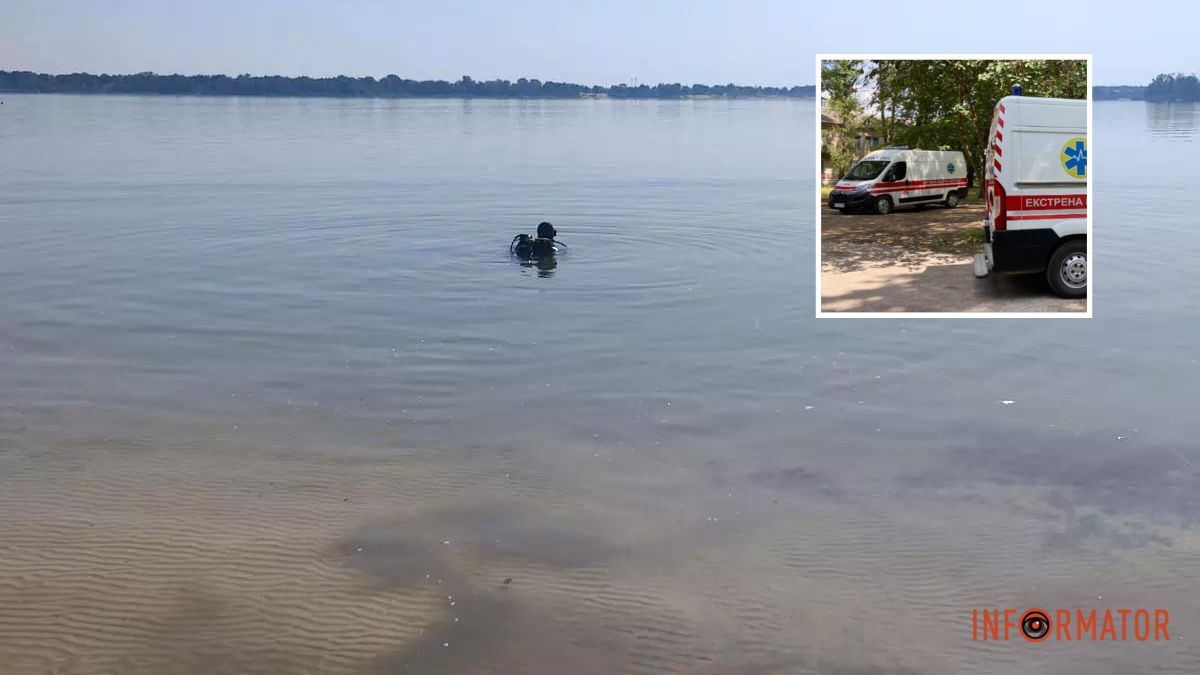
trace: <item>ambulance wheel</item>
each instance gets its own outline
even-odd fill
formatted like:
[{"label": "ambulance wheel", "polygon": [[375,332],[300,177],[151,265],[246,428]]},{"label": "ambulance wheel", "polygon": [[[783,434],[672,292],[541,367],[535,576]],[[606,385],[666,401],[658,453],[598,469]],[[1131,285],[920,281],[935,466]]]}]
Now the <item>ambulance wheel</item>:
[{"label": "ambulance wheel", "polygon": [[957,206],[959,199],[957,192],[952,192],[947,195],[945,202],[945,206],[948,208],[954,208]]},{"label": "ambulance wheel", "polygon": [[1051,256],[1047,270],[1047,281],[1056,294],[1065,298],[1081,298],[1087,295],[1087,262],[1086,241],[1077,239],[1068,241],[1059,247]]},{"label": "ambulance wheel", "polygon": [[882,196],[877,198],[874,204],[874,209],[877,214],[882,215],[886,215],[892,212],[893,205],[890,197],[886,196]]}]

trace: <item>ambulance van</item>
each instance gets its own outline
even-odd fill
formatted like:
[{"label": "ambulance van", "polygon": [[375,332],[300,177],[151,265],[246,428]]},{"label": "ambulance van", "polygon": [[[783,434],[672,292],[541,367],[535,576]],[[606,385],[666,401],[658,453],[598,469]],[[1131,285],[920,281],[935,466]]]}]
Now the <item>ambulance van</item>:
[{"label": "ambulance van", "polygon": [[898,147],[890,147],[871,152],[857,162],[835,186],[829,196],[829,207],[844,213],[867,211],[886,215],[897,208],[933,204],[954,208],[965,194],[967,186],[967,168],[963,153],[955,151],[928,151]]},{"label": "ambulance van", "polygon": [[1081,298],[1087,295],[1087,196],[1088,166],[1086,101],[1015,96],[1003,97],[995,106],[985,158],[986,213],[984,223],[984,253],[975,256],[975,273],[979,278],[993,271],[1007,273],[1043,273],[1054,292],[1064,298]]}]

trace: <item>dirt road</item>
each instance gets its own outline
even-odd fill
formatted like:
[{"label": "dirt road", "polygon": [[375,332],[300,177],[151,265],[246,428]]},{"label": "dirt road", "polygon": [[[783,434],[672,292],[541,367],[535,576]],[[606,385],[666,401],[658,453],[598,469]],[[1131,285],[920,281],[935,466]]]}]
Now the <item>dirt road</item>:
[{"label": "dirt road", "polygon": [[932,207],[911,211],[902,211],[885,216],[873,215],[843,215],[831,209],[823,210],[821,225],[822,264],[821,279],[822,311],[833,312],[1086,312],[1086,300],[1066,300],[1055,296],[1041,275],[1010,276],[994,274],[979,280],[973,276],[972,255],[982,251],[982,240],[977,234],[984,214],[982,205],[966,205],[953,209]]}]

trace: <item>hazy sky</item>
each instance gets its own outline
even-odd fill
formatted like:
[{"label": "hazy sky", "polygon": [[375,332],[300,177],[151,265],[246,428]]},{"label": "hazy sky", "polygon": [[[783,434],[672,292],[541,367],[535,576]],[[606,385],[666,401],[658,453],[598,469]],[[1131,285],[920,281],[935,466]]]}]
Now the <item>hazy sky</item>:
[{"label": "hazy sky", "polygon": [[986,2],[910,3],[902,0],[814,3],[801,1],[713,2],[702,0],[458,0],[421,2],[372,0],[3,0],[0,16],[0,69],[51,72],[155,72],[310,75],[396,75],[420,79],[457,79],[466,73],[477,79],[533,77],[590,84],[628,82],[735,83],[769,85],[812,84],[814,52],[920,52],[1093,53],[1096,84],[1144,83],[1159,71],[1200,71],[1200,39],[1196,35],[1196,13],[1191,3]]}]

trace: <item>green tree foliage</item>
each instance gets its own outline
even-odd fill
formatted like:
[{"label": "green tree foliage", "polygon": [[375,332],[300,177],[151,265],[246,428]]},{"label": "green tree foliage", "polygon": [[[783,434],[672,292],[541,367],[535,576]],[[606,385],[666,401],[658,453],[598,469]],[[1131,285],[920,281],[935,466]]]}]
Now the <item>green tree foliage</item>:
[{"label": "green tree foliage", "polygon": [[39,93],[85,93],[266,96],[365,97],[399,98],[410,97],[509,98],[579,98],[586,95],[606,95],[612,98],[683,98],[699,95],[723,97],[808,98],[814,95],[814,86],[768,87],[733,85],[684,85],[680,84],[593,86],[530,79],[477,81],[467,76],[456,82],[437,80],[418,81],[391,75],[382,78],[341,76],[324,78],[239,75],[235,78],[224,75],[163,75],[147,72],[130,75],[94,75],[86,73],[51,75],[20,71],[0,71],[0,91]]},{"label": "green tree foliage", "polygon": [[841,60],[837,61],[827,61],[822,64],[822,89],[830,96],[826,111],[839,122],[836,127],[821,139],[836,176],[843,175],[858,158],[858,149],[854,143],[865,126],[864,111],[856,93],[863,82],[864,71],[862,61]]},{"label": "green tree foliage", "polygon": [[967,158],[972,181],[982,174],[982,164],[995,102],[1010,93],[1014,85],[1021,85],[1026,96],[1084,99],[1087,93],[1086,62],[1081,60],[892,60],[867,62],[860,65],[863,71],[862,86],[871,92],[870,107],[888,143],[927,149],[961,150]]}]

